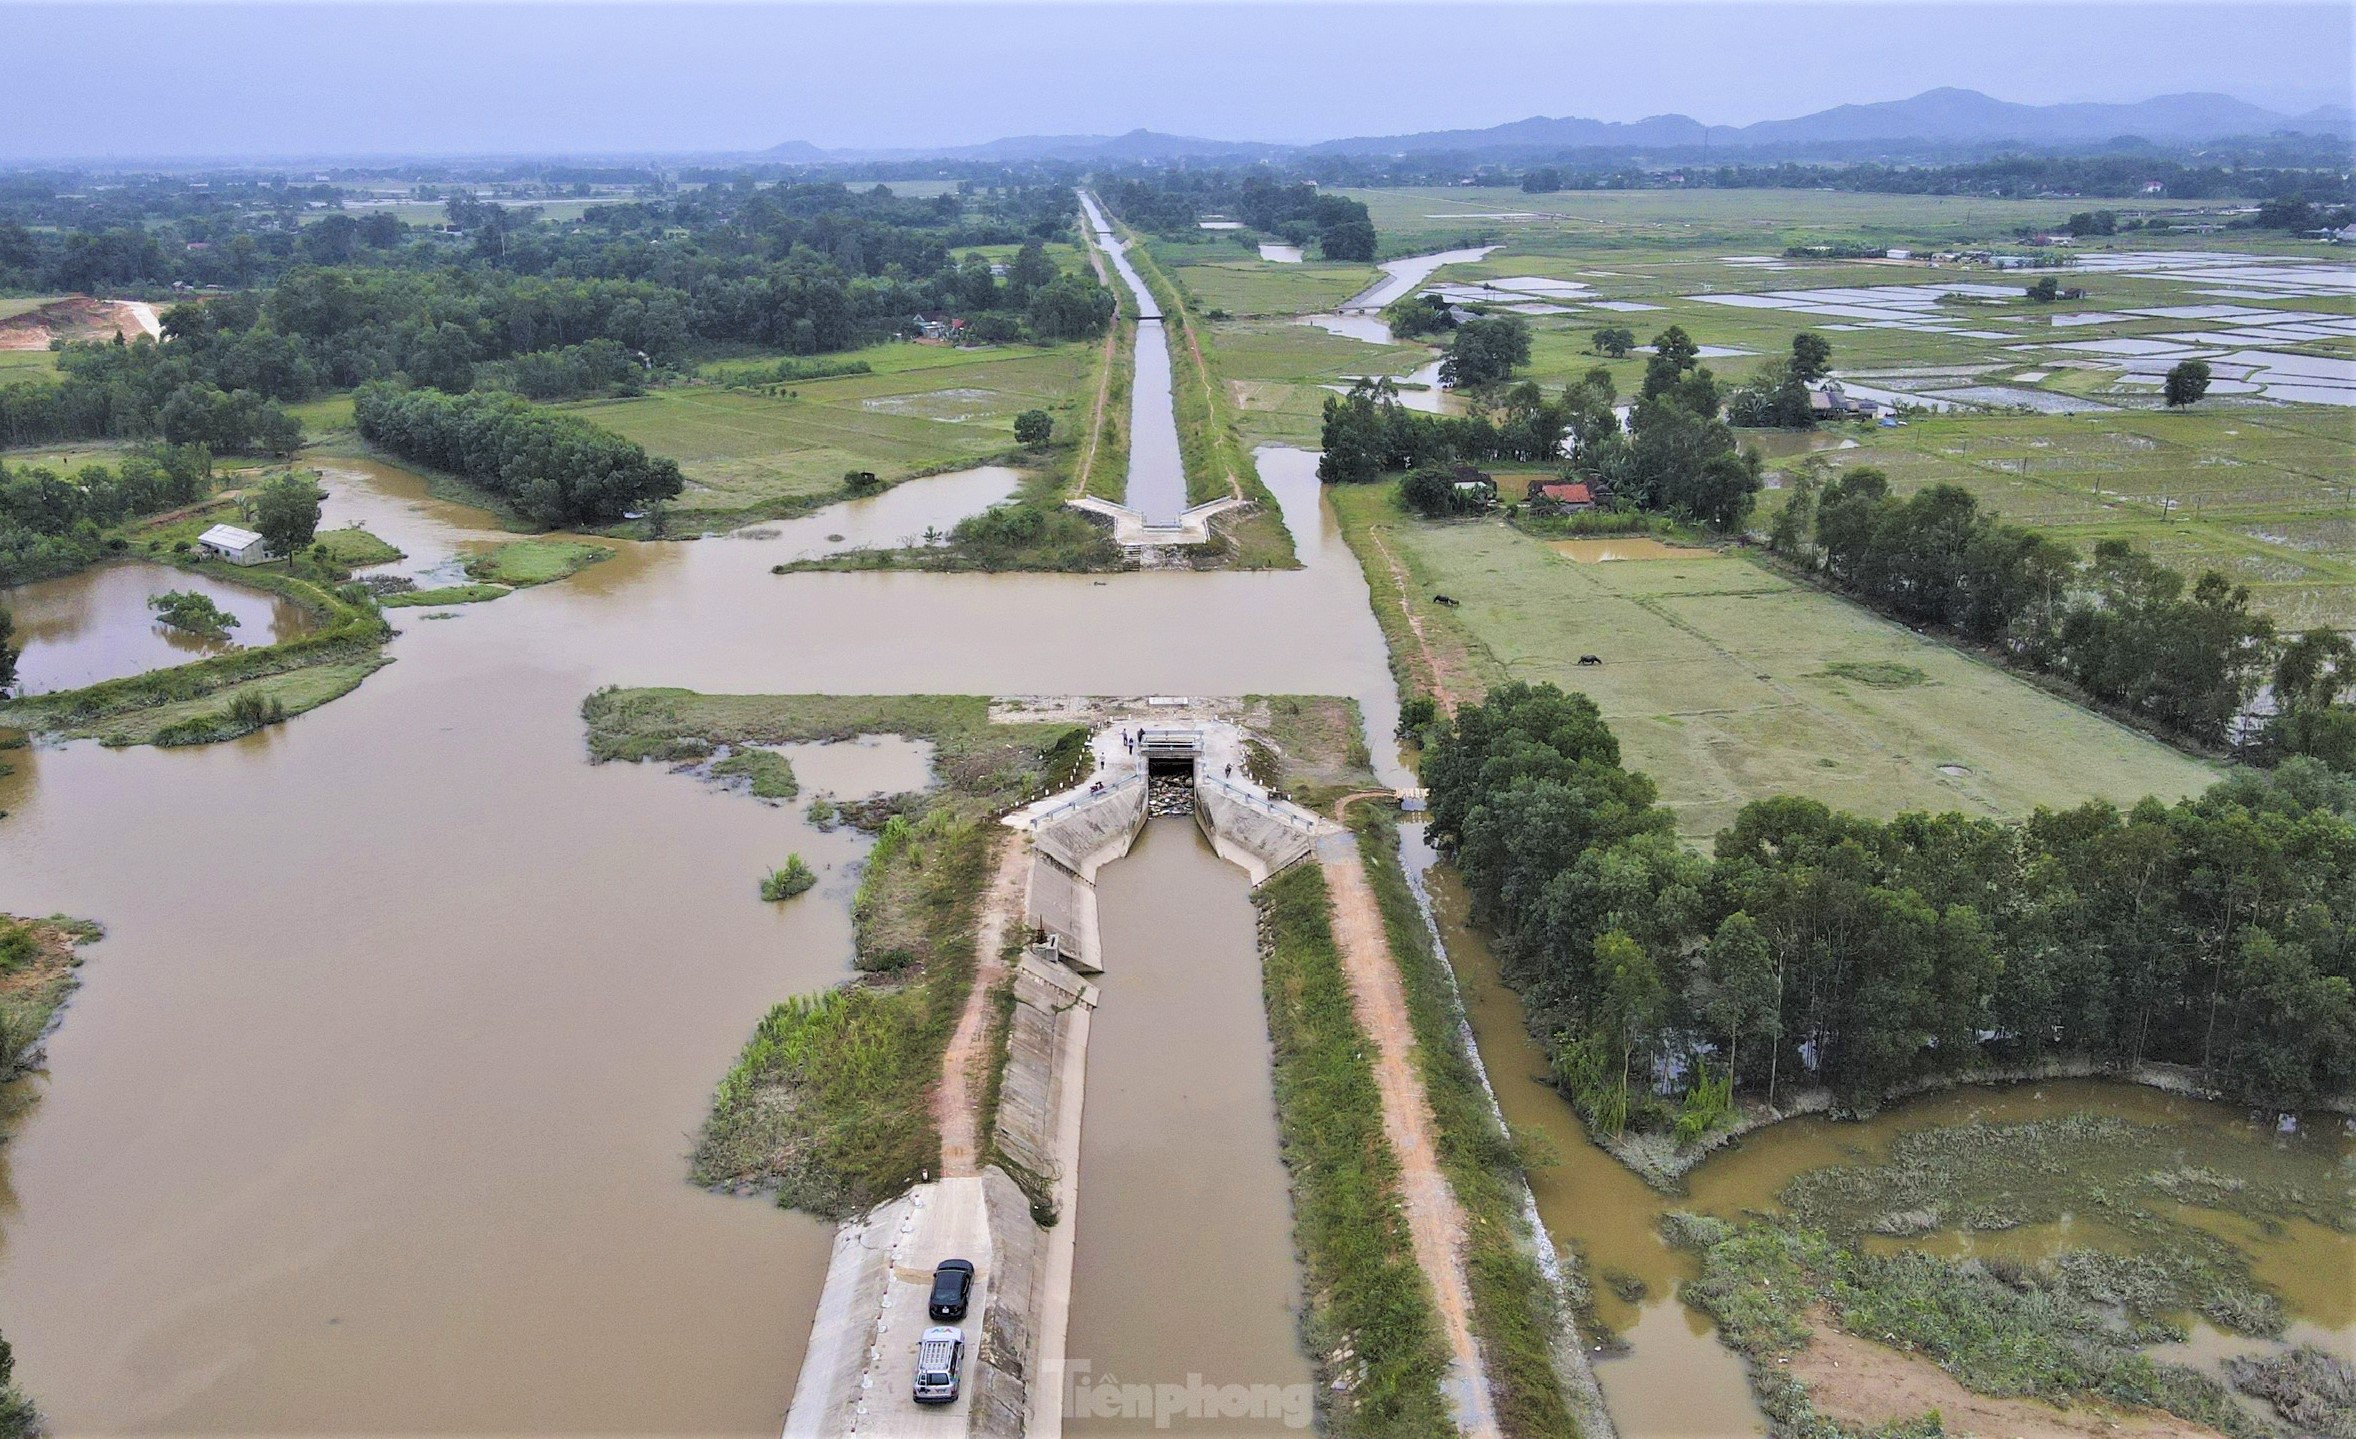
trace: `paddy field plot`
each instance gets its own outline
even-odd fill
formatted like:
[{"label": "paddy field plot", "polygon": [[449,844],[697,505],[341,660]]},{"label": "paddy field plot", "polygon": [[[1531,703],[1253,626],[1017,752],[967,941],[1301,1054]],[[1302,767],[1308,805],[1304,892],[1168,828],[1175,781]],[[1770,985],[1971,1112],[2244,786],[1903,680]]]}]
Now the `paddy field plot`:
[{"label": "paddy field plot", "polygon": [[[1818,453],[1803,462],[1833,472],[1858,464],[1881,468],[1901,494],[1939,482],[1961,486],[2012,522],[2034,527],[2085,550],[2107,538],[2131,539],[2189,577],[2212,568],[2251,588],[2254,602],[2284,628],[2356,627],[2356,416],[2338,407],[2244,407],[2173,412],[2119,411],[2071,416],[1960,414],[1915,419],[1899,429],[1855,428],[1855,448]],[[1761,525],[1782,504],[1788,487],[1762,494]]]},{"label": "paddy field plot", "polygon": [[1062,428],[1071,424],[1098,349],[1094,345],[968,349],[896,343],[835,358],[867,359],[876,373],[784,383],[775,392],[701,385],[662,390],[636,398],[573,405],[574,411],[679,462],[689,484],[673,507],[681,515],[747,515],[793,508],[838,489],[847,470],[872,470],[887,481],[984,460],[1013,448],[1013,417],[1032,408],[1047,410]]},{"label": "paddy field plot", "polygon": [[[1398,512],[1386,486],[1343,487],[1333,495],[1354,534],[1375,525],[1412,580],[1411,604],[1425,624],[1455,630],[1486,678],[1548,681],[1592,695],[1620,738],[1625,761],[1651,775],[1686,836],[1699,842],[1726,825],[1747,801],[1793,793],[1873,816],[1934,809],[2007,817],[2096,797],[2127,803],[2147,793],[2174,799],[2213,782],[2212,768],[1834,596],[1793,583],[1732,552],[1600,561],[1564,553],[1495,519],[1431,525]],[[1430,603],[1436,593],[1458,601],[1450,608]]]}]

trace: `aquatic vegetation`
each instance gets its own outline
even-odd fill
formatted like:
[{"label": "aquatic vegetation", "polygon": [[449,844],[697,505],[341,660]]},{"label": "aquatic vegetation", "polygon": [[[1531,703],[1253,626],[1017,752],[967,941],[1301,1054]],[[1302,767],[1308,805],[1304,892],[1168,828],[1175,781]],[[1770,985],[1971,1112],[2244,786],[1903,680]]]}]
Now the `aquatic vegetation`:
[{"label": "aquatic vegetation", "polygon": [[763,878],[760,885],[761,898],[768,902],[779,902],[795,897],[815,886],[818,878],[798,853],[793,853],[783,866],[771,870]]},{"label": "aquatic vegetation", "polygon": [[230,630],[239,627],[241,623],[237,616],[220,608],[210,597],[199,592],[174,590],[152,595],[147,603],[161,623],[188,633],[213,640],[226,640]]}]

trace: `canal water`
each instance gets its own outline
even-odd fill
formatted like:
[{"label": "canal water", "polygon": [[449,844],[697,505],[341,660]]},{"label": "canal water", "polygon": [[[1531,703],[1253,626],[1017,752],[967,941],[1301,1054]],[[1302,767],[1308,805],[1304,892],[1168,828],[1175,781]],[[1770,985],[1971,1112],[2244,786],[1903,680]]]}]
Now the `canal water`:
[{"label": "canal water", "polygon": [[1097,240],[1135,300],[1140,315],[1134,340],[1134,373],[1131,391],[1130,453],[1125,503],[1152,524],[1171,524],[1187,507],[1187,486],[1175,417],[1170,338],[1153,295],[1127,257],[1127,246],[1110,227],[1093,196],[1083,193],[1082,200]]},{"label": "canal water", "polygon": [[[849,974],[848,906],[815,901],[845,885],[861,841],[653,766],[587,765],[578,707],[601,684],[677,684],[718,692],[1149,694],[1339,693],[1359,697],[1378,736],[1396,724],[1396,698],[1360,571],[1321,504],[1310,454],[1280,449],[1261,456],[1306,565],[1294,572],[1117,575],[770,574],[787,536],[631,546],[574,577],[428,622],[398,616],[391,664],[339,701],[233,744],[178,750],[49,747],[8,752],[0,804],[0,910],[83,915],[106,922],[15,1137],[0,1153],[0,1329],[61,1432],[559,1432],[774,1433],[786,1409],[828,1253],[826,1225],[685,1184],[685,1159],[713,1086],[767,1006]],[[355,471],[329,499],[358,509],[363,489],[410,513],[396,544],[424,559],[490,534],[487,516],[436,528],[435,509]],[[779,907],[756,900],[758,876],[797,849],[826,876],[821,895]],[[1219,964],[1250,966],[1250,936],[1239,929],[1216,948]],[[1249,1241],[1284,1249],[1290,1226],[1266,1215]],[[1243,878],[1218,869],[1233,921]]]},{"label": "canal water", "polygon": [[[1311,1372],[1298,1344],[1299,1278],[1291,1243],[1291,1211],[1273,1109],[1270,1054],[1247,875],[1215,854],[1191,819],[1151,820],[1130,854],[1099,873],[1105,971],[1091,1028],[1068,1351],[1075,1385],[1277,1386],[1305,1413]],[[1170,1416],[1180,1432],[1259,1435],[1286,1432],[1280,1408],[1257,1417]],[[1137,1433],[1145,1425],[1082,1407],[1067,1418],[1067,1434]]]},{"label": "canal water", "polygon": [[[266,591],[244,587],[158,563],[134,560],[99,565],[71,575],[0,590],[0,607],[14,616],[14,642],[23,650],[18,665],[19,693],[36,694],[72,688],[188,662],[243,646],[260,646],[308,633],[316,626],[309,610]],[[149,607],[150,597],[174,590],[201,593],[238,621],[226,639],[210,639],[162,624]]]}]

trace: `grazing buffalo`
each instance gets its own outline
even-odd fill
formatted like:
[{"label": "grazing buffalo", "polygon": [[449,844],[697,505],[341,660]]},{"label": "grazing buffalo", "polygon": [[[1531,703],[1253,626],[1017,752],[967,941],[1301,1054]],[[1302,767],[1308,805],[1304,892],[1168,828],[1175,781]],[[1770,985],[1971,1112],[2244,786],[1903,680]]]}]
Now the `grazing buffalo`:
[{"label": "grazing buffalo", "polygon": [[1603,663],[1601,657],[1593,654],[1584,654],[1579,657],[1577,663],[1582,666],[1597,666]]}]

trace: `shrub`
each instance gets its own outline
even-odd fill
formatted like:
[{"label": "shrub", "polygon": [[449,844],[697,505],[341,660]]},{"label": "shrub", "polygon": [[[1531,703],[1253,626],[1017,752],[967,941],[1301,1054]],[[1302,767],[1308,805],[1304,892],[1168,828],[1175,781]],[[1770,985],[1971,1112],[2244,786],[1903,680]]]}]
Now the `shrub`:
[{"label": "shrub", "polygon": [[760,893],[764,901],[775,903],[792,898],[814,887],[818,878],[797,852],[790,855],[784,866],[772,870],[761,880]]}]

